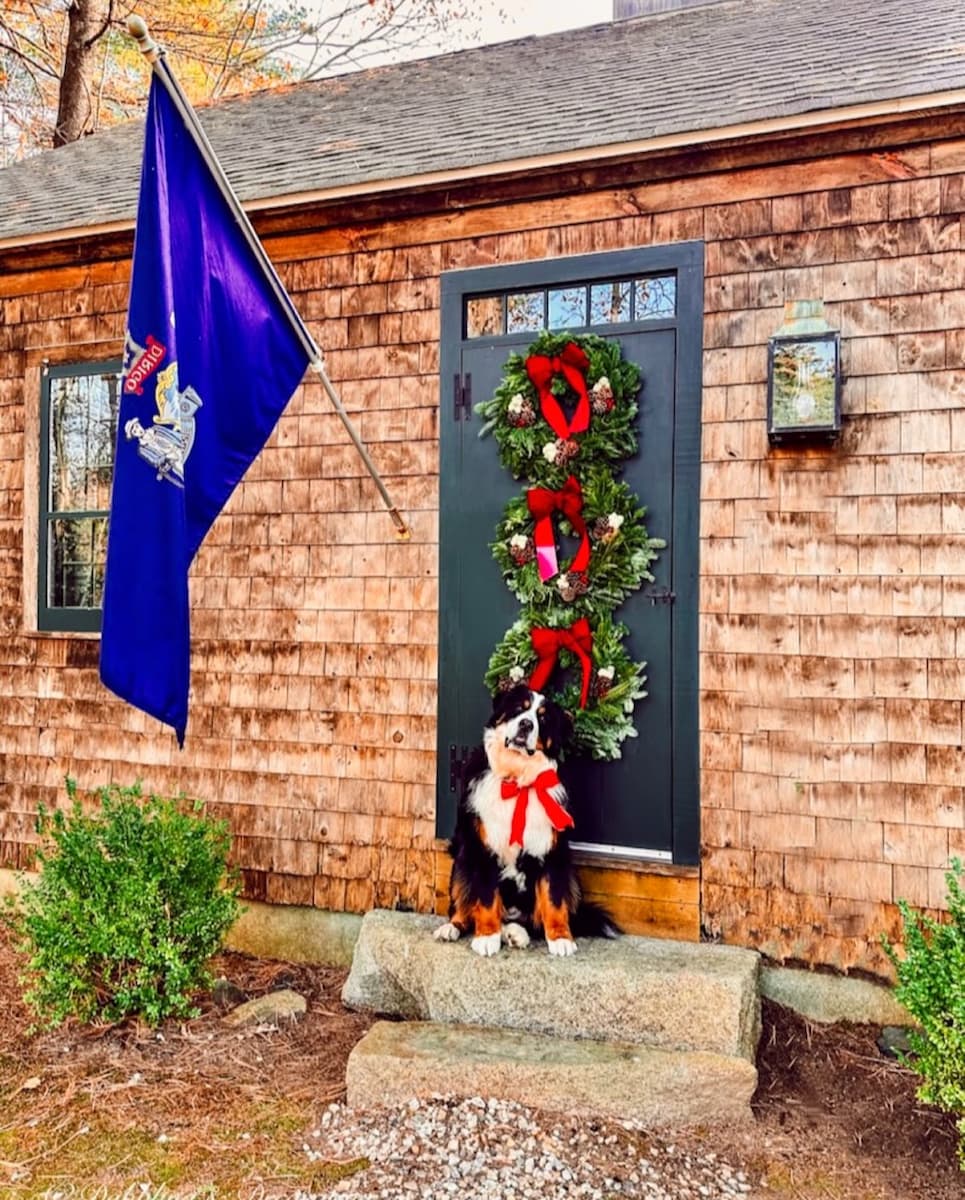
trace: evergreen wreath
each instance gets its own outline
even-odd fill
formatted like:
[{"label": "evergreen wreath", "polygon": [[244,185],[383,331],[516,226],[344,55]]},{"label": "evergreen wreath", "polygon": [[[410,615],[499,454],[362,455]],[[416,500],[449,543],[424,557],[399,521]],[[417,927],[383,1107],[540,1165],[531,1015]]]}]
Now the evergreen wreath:
[{"label": "evergreen wreath", "polygon": [[[616,481],[608,467],[599,464],[590,467],[580,482],[582,493],[582,520],[586,525],[591,553],[585,571],[575,571],[561,562],[557,573],[545,581],[540,576],[534,532],[536,521],[529,508],[527,493],[510,499],[491,550],[507,584],[522,605],[532,608],[544,623],[563,625],[584,614],[594,621],[617,608],[645,582],[655,582],[649,567],[666,544],[663,540],[649,537],[644,521],[646,510],[626,483]],[[578,537],[572,521],[562,514],[556,517],[556,528],[565,537]]]},{"label": "evergreen wreath", "polygon": [[[638,410],[636,396],[640,386],[640,368],[624,360],[618,343],[597,336],[545,332],[522,354],[511,354],[493,397],[475,406],[484,423],[479,436],[495,435],[502,465],[517,479],[525,478],[536,484],[559,488],[570,473],[582,471],[587,464],[604,462],[615,465],[637,452],[637,436],[634,423]],[[553,373],[546,387],[565,415],[579,408],[580,395],[571,382],[577,373],[584,376],[592,415],[588,429],[565,436],[546,419],[540,393],[526,366],[531,358],[559,359],[571,344],[577,346],[587,358],[587,369]]]},{"label": "evergreen wreath", "polygon": [[[628,628],[606,614],[592,626],[591,671],[589,685],[590,702],[581,708],[581,664],[575,653],[564,648],[559,651],[556,670],[565,672],[563,687],[554,690],[553,697],[574,719],[572,750],[604,761],[621,758],[621,745],[626,738],[637,736],[632,717],[635,702],[647,695],[645,687],[645,663],[632,662],[623,646]],[[538,657],[532,643],[532,629],[541,625],[543,619],[527,608],[510,628],[494,651],[484,680],[493,694],[530,679],[538,664]]]}]

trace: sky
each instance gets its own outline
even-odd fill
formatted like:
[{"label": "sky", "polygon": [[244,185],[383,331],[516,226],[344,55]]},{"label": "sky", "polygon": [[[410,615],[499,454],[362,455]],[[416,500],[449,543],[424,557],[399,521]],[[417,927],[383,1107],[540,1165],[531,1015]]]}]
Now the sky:
[{"label": "sky", "polygon": [[[335,69],[339,71],[439,53],[459,50],[474,45],[487,44],[559,31],[611,20],[614,0],[468,0],[464,6],[470,15],[464,19],[448,19],[442,32],[432,32],[428,23],[415,44],[404,45],[397,37],[387,46],[369,44],[363,59],[352,64],[343,60]],[[365,4],[351,5],[355,15],[338,30],[350,42],[371,24]],[[344,0],[302,0],[308,14],[315,14],[324,22],[326,15],[345,7]],[[317,64],[309,46],[289,50],[294,62],[303,62],[310,75]],[[454,7],[460,7],[459,0],[454,0]]]},{"label": "sky", "polygon": [[[588,25],[609,20],[612,13],[612,0],[519,0],[515,3],[496,0],[483,0],[475,6],[480,12],[484,42],[493,42]],[[500,10],[509,15],[500,18]]]}]

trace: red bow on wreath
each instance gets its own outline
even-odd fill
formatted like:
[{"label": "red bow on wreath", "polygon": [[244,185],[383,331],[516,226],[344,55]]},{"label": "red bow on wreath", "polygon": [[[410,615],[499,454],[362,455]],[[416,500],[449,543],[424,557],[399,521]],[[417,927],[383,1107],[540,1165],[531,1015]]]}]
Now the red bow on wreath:
[{"label": "red bow on wreath", "polygon": [[550,789],[560,783],[557,773],[550,768],[540,774],[532,784],[520,786],[515,780],[505,779],[501,781],[501,795],[503,799],[516,799],[511,821],[510,844],[522,847],[530,790],[532,789],[555,830],[574,827],[574,819],[550,794]]},{"label": "red bow on wreath", "polygon": [[551,514],[558,511],[568,518],[574,530],[581,538],[581,544],[569,568],[575,572],[582,572],[587,569],[590,559],[590,545],[586,525],[582,517],[583,505],[582,489],[577,478],[571,475],[559,491],[542,488],[529,489],[526,496],[528,508],[536,523],[534,534],[537,562],[540,578],[544,583],[557,574],[559,569]]},{"label": "red bow on wreath", "polygon": [[[590,405],[585,376],[589,366],[589,359],[581,347],[574,342],[569,342],[557,357],[530,355],[525,362],[527,372],[538,393],[542,414],[558,438],[565,441],[573,434],[585,432],[590,424]],[[556,375],[562,375],[577,394],[579,398],[572,421],[568,422],[558,401],[549,388]]]},{"label": "red bow on wreath", "polygon": [[586,709],[589,693],[591,670],[592,633],[587,618],[580,618],[567,629],[556,629],[536,627],[531,630],[531,642],[539,661],[529,680],[530,687],[537,691],[541,690],[551,675],[561,649],[569,650],[580,660],[582,669],[582,683],[580,707]]}]

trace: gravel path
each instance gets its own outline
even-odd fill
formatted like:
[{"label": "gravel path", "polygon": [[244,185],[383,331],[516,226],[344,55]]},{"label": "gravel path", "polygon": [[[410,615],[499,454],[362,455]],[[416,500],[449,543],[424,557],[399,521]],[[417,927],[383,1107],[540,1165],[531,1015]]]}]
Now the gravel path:
[{"label": "gravel path", "polygon": [[516,1103],[476,1098],[457,1100],[435,1097],[429,1101],[412,1100],[401,1110],[353,1111],[337,1103],[328,1108],[304,1149],[314,1162],[368,1158],[372,1166],[326,1190],[324,1197],[351,1197],[355,1200],[447,1200],[615,1200],[619,1197],[652,1200],[721,1200],[748,1195],[752,1188],[744,1172],[734,1169],[713,1153],[678,1146],[626,1124],[537,1113]]}]

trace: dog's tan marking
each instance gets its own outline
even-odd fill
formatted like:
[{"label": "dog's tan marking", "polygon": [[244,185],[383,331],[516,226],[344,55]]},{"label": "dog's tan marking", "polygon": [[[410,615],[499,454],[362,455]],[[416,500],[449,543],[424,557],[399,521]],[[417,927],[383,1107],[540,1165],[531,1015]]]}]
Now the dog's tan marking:
[{"label": "dog's tan marking", "polygon": [[463,934],[470,929],[472,922],[472,903],[468,893],[467,882],[453,870],[450,882],[450,923]]},{"label": "dog's tan marking", "polygon": [[542,879],[537,883],[535,896],[534,919],[537,926],[542,926],[548,942],[563,939],[572,941],[569,922],[569,911],[566,905],[555,905],[550,896],[548,880]]},{"label": "dog's tan marking", "polygon": [[475,934],[479,936],[486,936],[500,933],[502,926],[502,899],[497,893],[492,904],[488,907],[477,901],[473,906],[471,912]]}]

